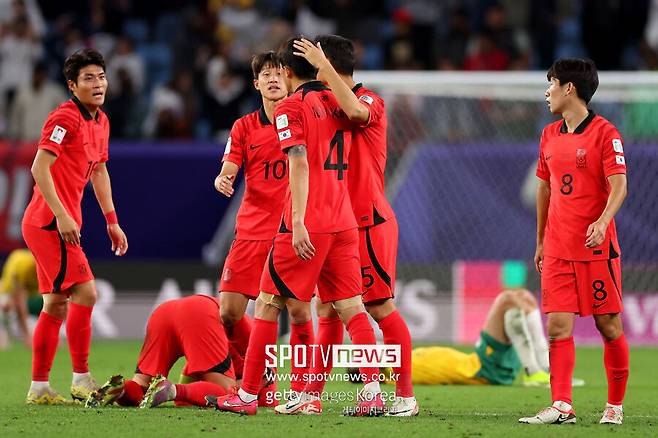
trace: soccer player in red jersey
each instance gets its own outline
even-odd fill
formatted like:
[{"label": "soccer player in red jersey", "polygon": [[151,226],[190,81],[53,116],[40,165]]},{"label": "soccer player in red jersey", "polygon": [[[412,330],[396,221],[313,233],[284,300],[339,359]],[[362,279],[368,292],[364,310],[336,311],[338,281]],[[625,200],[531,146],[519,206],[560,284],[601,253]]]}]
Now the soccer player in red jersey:
[{"label": "soccer player in red jersey", "polygon": [[[215,179],[215,190],[230,198],[234,193],[233,184],[239,168],[244,165],[245,193],[236,218],[236,234],[224,266],[220,282],[221,317],[231,343],[232,353],[236,375],[242,377],[243,363],[251,331],[251,322],[244,314],[249,300],[258,297],[260,276],[276,233],[281,223],[281,216],[288,182],[286,157],[280,148],[276,132],[272,124],[275,107],[288,95],[288,89],[283,81],[281,67],[277,54],[271,51],[255,55],[251,64],[255,87],[262,95],[262,106],[259,110],[242,117],[235,122],[226,145],[221,172]],[[291,344],[313,344],[314,335],[310,309],[297,300],[292,300],[288,304],[291,320]],[[293,389],[298,390],[294,382],[303,380],[302,375],[308,370],[293,368]]]},{"label": "soccer player in red jersey", "polygon": [[[294,55],[293,38],[280,51],[287,85],[296,92],[275,108],[275,122],[281,149],[288,155],[289,189],[286,195],[282,224],[275,238],[260,284],[260,293],[256,301],[256,316],[246,358],[243,383],[237,394],[218,398],[216,409],[252,415],[256,414],[258,385],[265,366],[265,346],[277,342],[277,317],[288,299],[297,299],[309,303],[317,286],[320,299],[324,302],[331,302],[344,322],[354,344],[374,344],[376,340],[361,299],[361,282],[359,270],[358,233],[347,190],[348,157],[351,144],[351,124],[339,106],[333,94],[316,79],[316,69],[304,59]],[[363,400],[359,405],[365,413],[377,412],[383,407],[376,367],[365,367],[360,370],[366,377]],[[296,399],[299,406],[308,413],[320,413],[322,409],[320,395],[311,385],[307,385],[302,397]]]},{"label": "soccer player in red jersey", "polygon": [[[386,414],[390,416],[410,416],[418,414],[418,404],[414,396],[411,378],[411,337],[407,326],[395,306],[393,299],[396,265],[398,227],[394,212],[385,196],[384,172],[386,164],[387,148],[386,138],[387,120],[383,99],[371,90],[353,81],[353,73],[355,64],[354,45],[349,39],[334,35],[316,37],[315,44],[304,38],[295,42],[295,48],[300,54],[318,69],[318,79],[328,84],[335,95],[340,106],[355,125],[352,134],[352,147],[349,158],[350,165],[348,187],[352,205],[359,228],[360,252],[363,298],[367,310],[378,324],[383,333],[385,344],[401,345],[402,360],[400,367],[393,370],[400,377],[396,382],[396,400]],[[330,344],[342,343],[343,328],[333,308],[326,303],[318,303],[317,310],[319,318],[318,345],[326,341]]]},{"label": "soccer player in red jersey", "polygon": [[575,315],[585,316],[592,315],[604,341],[604,362],[608,383],[608,400],[600,423],[621,424],[623,419],[622,405],[628,377],[629,351],[622,327],[622,298],[620,252],[614,218],[625,198],[627,189],[626,165],[621,135],[610,122],[588,109],[588,104],[598,86],[598,73],[592,61],[577,59],[560,59],[553,64],[546,75],[550,83],[545,95],[551,113],[561,115],[562,119],[546,126],[541,136],[539,159],[536,173],[540,181],[537,192],[537,246],[535,256],[536,269],[541,273],[542,309],[546,314],[549,339],[552,405],[534,416],[520,419],[523,424],[576,423],[576,417],[572,406],[572,376],[575,360],[575,349],[572,335]]},{"label": "soccer player in red jersey", "polygon": [[110,180],[106,164],[108,157],[109,125],[108,118],[99,107],[104,103],[107,83],[104,58],[96,50],[84,49],[66,58],[63,72],[73,97],[50,113],[44,125],[32,169],[35,181],[34,194],[24,214],[22,228],[24,240],[36,259],[39,290],[43,295],[44,305],[34,331],[33,342],[32,383],[26,399],[27,404],[61,404],[66,401],[49,386],[49,374],[57,348],[60,327],[65,317],[67,337],[73,365],[72,397],[83,400],[98,387],[90,375],[88,367],[88,358],[91,334],[91,313],[96,300],[94,277],[81,244],[81,202],[84,186],[91,181],[98,202],[105,216],[112,250],[118,256],[124,255],[128,248],[127,238],[118,223],[112,196]]},{"label": "soccer player in red jersey", "polygon": [[[166,402],[170,401],[206,407],[206,396],[216,397],[227,393],[236,383],[226,332],[220,318],[220,304],[218,299],[203,295],[194,295],[180,299],[168,301],[157,307],[148,320],[145,337],[134,376],[129,380],[125,380],[119,375],[113,376],[100,388],[89,396],[85,403],[86,407],[106,406],[115,402],[123,406],[139,406],[143,408],[155,407]],[[167,379],[168,374],[175,362],[183,356],[187,361],[182,374],[194,383],[174,384]]]}]

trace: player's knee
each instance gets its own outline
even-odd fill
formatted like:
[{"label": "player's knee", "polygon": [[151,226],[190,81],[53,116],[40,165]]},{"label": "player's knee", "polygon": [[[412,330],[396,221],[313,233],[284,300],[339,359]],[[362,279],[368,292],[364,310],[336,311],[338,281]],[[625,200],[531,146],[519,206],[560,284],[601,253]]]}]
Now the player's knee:
[{"label": "player's knee", "polygon": [[365,311],[361,296],[359,295],[353,297],[336,301],[331,304],[335,310],[344,322],[348,321],[357,314]]},{"label": "player's knee", "polygon": [[97,294],[96,289],[93,284],[93,282],[90,282],[83,285],[74,287],[71,294],[71,301],[77,304],[85,306],[90,307],[94,306],[97,300]]},{"label": "player's knee", "polygon": [[396,310],[395,304],[392,299],[388,298],[383,300],[365,304],[365,308],[375,321],[379,322],[388,316]]},{"label": "player's knee", "polygon": [[245,314],[238,309],[236,309],[226,306],[228,307],[220,307],[220,316],[222,323],[226,326],[232,326],[240,320]]},{"label": "player's knee", "polygon": [[294,300],[289,300],[287,304],[288,309],[291,321],[291,323],[296,324],[303,324],[311,320],[312,318],[310,303],[307,303],[299,301],[291,305]]},{"label": "player's knee", "polygon": [[66,301],[56,301],[52,302],[44,302],[43,309],[44,312],[53,317],[62,320],[66,318],[67,313],[68,305]]},{"label": "player's knee", "polygon": [[317,302],[316,309],[318,317],[327,318],[334,318],[338,316],[338,315],[331,303],[323,303],[318,300]]},{"label": "player's knee", "polygon": [[558,322],[549,322],[547,325],[547,332],[550,339],[554,340],[559,339],[563,339],[567,338],[571,336],[571,329],[567,324],[563,324]]},{"label": "player's knee", "polygon": [[524,329],[525,316],[521,308],[511,308],[504,312],[504,325],[506,332],[511,333],[522,333]]},{"label": "player's knee", "polygon": [[596,328],[606,340],[614,340],[621,336],[622,332],[622,327],[620,321],[616,318],[605,315],[603,316],[597,316],[595,319]]}]

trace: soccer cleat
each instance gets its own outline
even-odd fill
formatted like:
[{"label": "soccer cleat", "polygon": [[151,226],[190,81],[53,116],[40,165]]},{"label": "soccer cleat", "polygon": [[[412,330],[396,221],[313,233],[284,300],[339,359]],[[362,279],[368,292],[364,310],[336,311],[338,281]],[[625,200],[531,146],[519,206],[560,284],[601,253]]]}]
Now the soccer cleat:
[{"label": "soccer cleat", "polygon": [[602,424],[614,424],[621,425],[623,422],[623,411],[620,407],[606,406],[602,417],[599,423]]},{"label": "soccer cleat", "polygon": [[94,392],[99,389],[99,385],[96,382],[92,377],[88,377],[80,382],[71,385],[70,391],[71,393],[71,397],[75,400],[82,401],[80,402],[86,401],[89,396]]},{"label": "soccer cleat", "polygon": [[576,424],[576,416],[574,411],[571,407],[567,410],[562,410],[555,406],[564,403],[562,402],[555,402],[553,405],[544,409],[532,417],[519,418],[519,423],[530,424]]},{"label": "soccer cleat", "polygon": [[51,388],[47,388],[40,391],[32,391],[28,392],[26,399],[26,404],[31,405],[66,405],[70,406],[79,404],[74,400],[69,400],[65,398]]},{"label": "soccer cleat", "polygon": [[207,406],[214,407],[216,410],[237,413],[243,415],[256,415],[258,407],[258,400],[256,399],[251,402],[244,402],[238,394],[237,388],[233,388],[231,394],[218,397],[212,396],[205,396]]},{"label": "soccer cleat", "polygon": [[550,385],[550,374],[542,370],[541,370],[529,375],[523,373],[522,380],[522,385],[526,387],[545,387]]},{"label": "soccer cleat", "polygon": [[258,403],[259,407],[275,407],[277,403],[276,397],[277,383],[275,379],[276,372],[276,368],[267,368],[263,376],[262,385],[261,389],[258,395]]},{"label": "soccer cleat", "polygon": [[113,375],[110,379],[97,390],[91,393],[87,398],[85,402],[85,407],[92,408],[111,405],[113,403],[124,394],[124,380],[122,375]]},{"label": "soccer cleat", "polygon": [[385,409],[385,405],[381,393],[371,394],[366,394],[362,393],[357,397],[358,402],[356,406],[351,408],[347,407],[343,409],[343,416],[370,417],[374,417],[383,416]]},{"label": "soccer cleat", "polygon": [[140,409],[153,408],[163,403],[174,400],[176,393],[176,389],[174,384],[162,375],[157,375],[152,381],[139,405]]},{"label": "soccer cleat", "polygon": [[274,408],[276,414],[291,415],[318,415],[322,414],[322,403],[320,399],[303,392],[292,392],[287,403],[279,405]]},{"label": "soccer cleat", "polygon": [[419,413],[419,406],[415,397],[396,397],[395,401],[391,407],[385,415],[385,416],[402,417],[406,417],[417,416]]}]

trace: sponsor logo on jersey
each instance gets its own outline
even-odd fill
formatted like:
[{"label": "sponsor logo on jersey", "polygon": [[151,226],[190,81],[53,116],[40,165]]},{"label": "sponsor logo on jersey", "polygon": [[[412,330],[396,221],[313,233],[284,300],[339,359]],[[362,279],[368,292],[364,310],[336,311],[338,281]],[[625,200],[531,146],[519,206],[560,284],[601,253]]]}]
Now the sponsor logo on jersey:
[{"label": "sponsor logo on jersey", "polygon": [[288,119],[286,114],[282,114],[276,117],[276,128],[278,129],[282,129],[288,126]]},{"label": "sponsor logo on jersey", "polygon": [[62,127],[58,125],[56,125],[50,137],[50,140],[58,144],[61,144],[67,132],[67,130]]},{"label": "sponsor logo on jersey", "polygon": [[579,168],[585,168],[587,167],[586,158],[586,149],[577,149],[576,152],[576,167]]},{"label": "sponsor logo on jersey", "polygon": [[291,133],[290,129],[287,129],[278,133],[279,140],[282,141],[286,139],[291,138]]},{"label": "sponsor logo on jersey", "polygon": [[622,153],[623,153],[623,145],[621,139],[613,139],[612,141],[612,145],[615,152]]}]

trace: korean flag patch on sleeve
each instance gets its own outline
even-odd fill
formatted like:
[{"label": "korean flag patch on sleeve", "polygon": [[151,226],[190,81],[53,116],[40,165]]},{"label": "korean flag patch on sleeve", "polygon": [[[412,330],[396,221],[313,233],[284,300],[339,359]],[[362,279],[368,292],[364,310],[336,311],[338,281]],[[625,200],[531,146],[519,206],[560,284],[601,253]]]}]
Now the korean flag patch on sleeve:
[{"label": "korean flag patch on sleeve", "polygon": [[61,145],[62,142],[67,132],[67,130],[62,127],[58,125],[57,124],[54,128],[52,133],[50,137],[50,140],[56,143]]},{"label": "korean flag patch on sleeve", "polygon": [[617,155],[615,156],[616,160],[616,164],[620,165],[624,165],[625,167],[625,160],[624,156]]},{"label": "korean flag patch on sleeve", "polygon": [[374,102],[373,98],[367,95],[361,95],[363,96],[359,97],[359,100],[361,100],[369,105],[370,105]]}]

